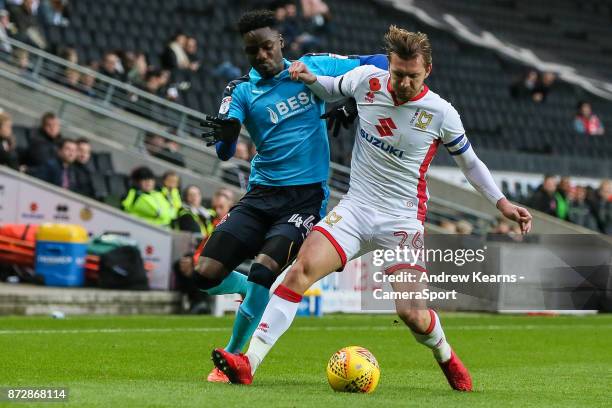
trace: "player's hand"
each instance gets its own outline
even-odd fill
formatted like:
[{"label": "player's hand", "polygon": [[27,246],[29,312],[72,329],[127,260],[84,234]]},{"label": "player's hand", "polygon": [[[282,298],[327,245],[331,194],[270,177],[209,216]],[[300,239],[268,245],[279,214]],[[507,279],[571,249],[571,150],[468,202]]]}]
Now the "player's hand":
[{"label": "player's hand", "polygon": [[202,134],[202,138],[207,142],[207,146],[213,145],[220,141],[228,143],[233,143],[238,137],[240,133],[241,125],[240,121],[235,118],[221,118],[217,116],[211,116],[207,115],[205,120],[200,124],[204,127],[212,129],[211,130]]},{"label": "player's hand", "polygon": [[502,214],[508,219],[514,221],[518,223],[521,229],[521,233],[524,234],[530,232],[532,224],[532,216],[527,209],[515,205],[505,198],[501,198],[497,203],[497,207]]},{"label": "player's hand", "polygon": [[332,136],[337,138],[341,126],[348,129],[358,115],[357,104],[355,98],[350,98],[345,101],[343,105],[337,106],[331,109],[319,118],[327,120],[327,128],[328,130],[333,128]]},{"label": "player's hand", "polygon": [[316,76],[310,72],[307,66],[303,62],[299,61],[294,61],[288,69],[289,74],[291,79],[295,81],[300,81],[308,85],[312,84],[312,83],[316,82]]}]

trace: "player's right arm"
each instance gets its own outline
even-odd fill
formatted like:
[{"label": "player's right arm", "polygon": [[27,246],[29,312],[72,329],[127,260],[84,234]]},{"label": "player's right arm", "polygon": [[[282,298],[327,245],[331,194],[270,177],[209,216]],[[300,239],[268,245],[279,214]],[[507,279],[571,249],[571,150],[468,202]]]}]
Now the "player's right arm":
[{"label": "player's right arm", "polygon": [[246,118],[247,106],[248,101],[245,97],[245,85],[240,85],[248,81],[248,76],[246,76],[230,82],[225,89],[219,111],[218,116],[208,116],[202,124],[212,130],[204,134],[205,137],[211,138],[211,144],[215,145],[217,156],[224,161],[228,160],[234,155],[242,124]]}]

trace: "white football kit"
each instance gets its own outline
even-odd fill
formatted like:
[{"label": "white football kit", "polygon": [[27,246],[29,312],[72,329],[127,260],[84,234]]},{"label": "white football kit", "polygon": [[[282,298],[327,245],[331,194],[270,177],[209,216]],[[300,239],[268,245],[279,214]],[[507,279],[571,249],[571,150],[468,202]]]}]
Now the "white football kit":
[{"label": "white football kit", "polygon": [[[493,181],[488,169],[476,156],[467,138],[459,115],[452,105],[424,85],[424,89],[412,99],[404,103],[399,103],[392,90],[389,73],[373,66],[361,66],[337,78],[319,76],[310,87],[319,97],[328,101],[349,97],[354,97],[358,105],[359,123],[352,155],[349,191],[332,211],[313,228],[328,238],[340,255],[343,264],[349,260],[376,249],[394,249],[398,247],[423,248],[423,224],[426,218],[428,194],[426,176],[430,164],[439,146],[443,145],[455,159],[472,185],[490,201],[495,204],[503,195]],[[405,266],[389,261],[385,266],[388,271]],[[416,269],[423,269],[422,263],[418,262]]]}]

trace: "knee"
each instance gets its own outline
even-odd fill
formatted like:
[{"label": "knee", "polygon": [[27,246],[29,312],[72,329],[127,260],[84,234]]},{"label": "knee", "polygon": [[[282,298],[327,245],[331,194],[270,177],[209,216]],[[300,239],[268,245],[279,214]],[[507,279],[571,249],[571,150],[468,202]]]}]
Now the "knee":
[{"label": "knee", "polygon": [[224,266],[219,262],[210,258],[201,258],[199,263],[195,269],[193,276],[193,280],[198,288],[202,290],[207,290],[219,285],[227,275],[227,272]]},{"label": "knee", "polygon": [[311,273],[312,270],[310,266],[309,262],[299,258],[298,259],[287,273],[284,284],[297,291],[299,290],[302,293],[306,291],[312,284]]},{"label": "knee", "polygon": [[397,310],[398,315],[400,318],[411,330],[419,332],[422,327],[428,327],[429,314],[427,310],[405,308]]},{"label": "knee", "polygon": [[270,289],[275,281],[279,274],[277,270],[267,264],[263,262],[254,262],[251,266],[248,278],[249,281],[255,283],[264,287]]}]

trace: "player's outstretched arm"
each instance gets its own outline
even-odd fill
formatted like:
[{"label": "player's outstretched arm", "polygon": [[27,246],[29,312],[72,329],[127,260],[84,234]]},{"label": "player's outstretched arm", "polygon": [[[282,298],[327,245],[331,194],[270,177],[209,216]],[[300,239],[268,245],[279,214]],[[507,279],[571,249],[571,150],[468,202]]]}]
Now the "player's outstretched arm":
[{"label": "player's outstretched arm", "polygon": [[335,102],[343,99],[347,96],[342,95],[338,92],[334,92],[334,83],[337,78],[325,76],[315,76],[302,61],[294,61],[291,65],[288,70],[291,79],[297,81],[301,81],[310,88],[317,97],[327,102]]},{"label": "player's outstretched arm", "polygon": [[[489,170],[486,166],[477,156],[474,151],[466,140],[467,148],[459,154],[452,154],[460,150],[449,150],[453,156],[456,162],[472,186],[491,202],[495,205],[498,210],[507,218],[518,223],[523,234],[528,233],[531,229],[532,217],[528,210],[522,207],[517,206],[509,201],[500,190],[495,183]],[[459,136],[464,138],[466,136]]]}]

